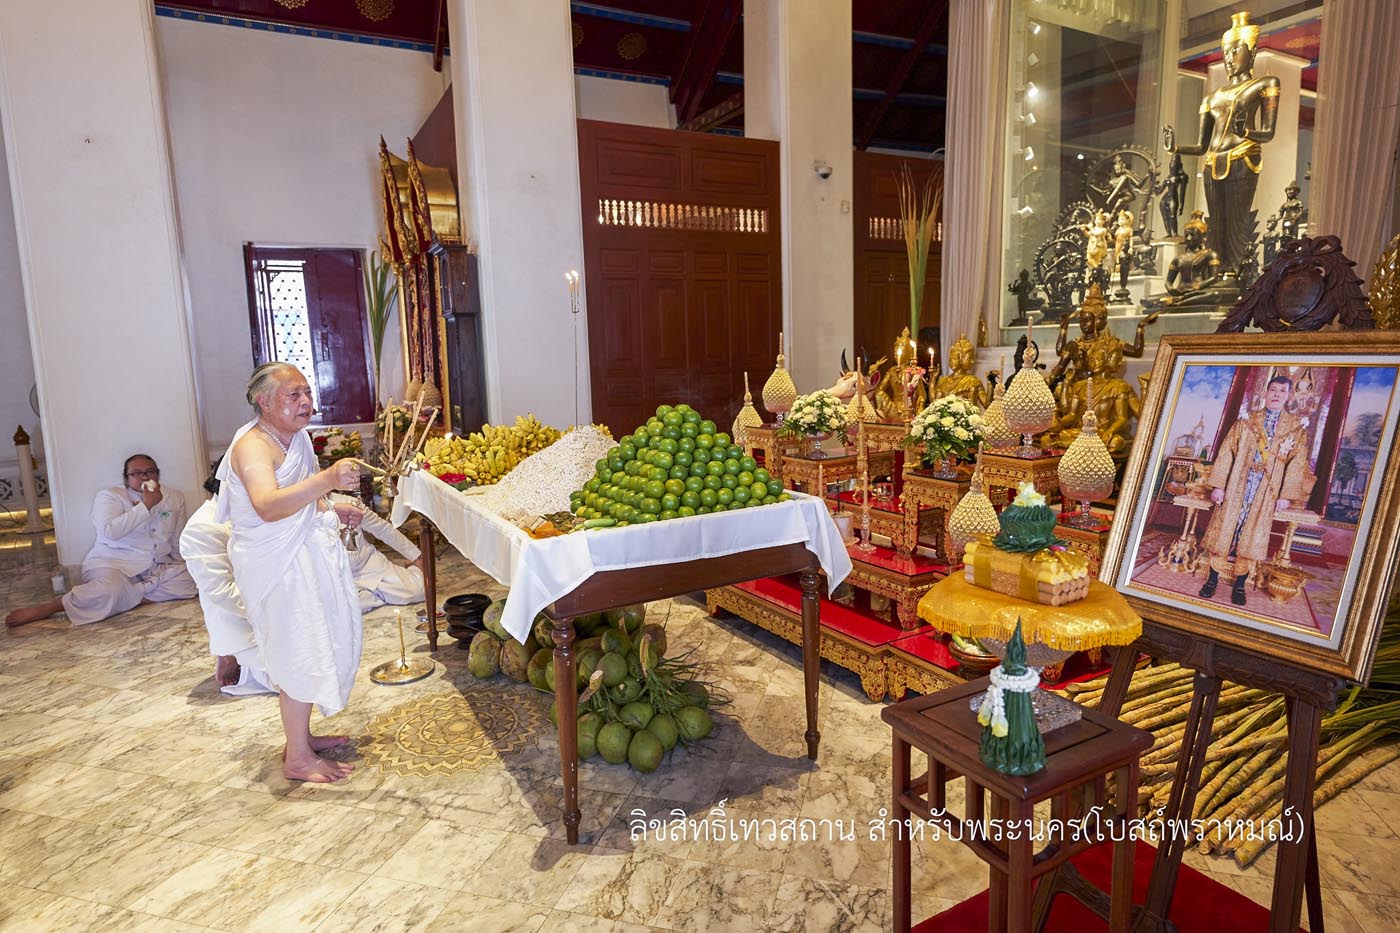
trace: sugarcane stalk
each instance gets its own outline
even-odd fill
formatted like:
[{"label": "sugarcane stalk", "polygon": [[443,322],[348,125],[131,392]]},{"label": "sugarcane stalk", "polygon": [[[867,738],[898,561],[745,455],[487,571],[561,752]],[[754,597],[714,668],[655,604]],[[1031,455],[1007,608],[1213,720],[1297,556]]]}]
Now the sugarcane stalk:
[{"label": "sugarcane stalk", "polygon": [[[1378,748],[1373,748],[1343,762],[1335,769],[1336,773],[1316,786],[1313,797],[1314,812],[1325,803],[1378,768],[1400,757],[1400,743],[1394,743]],[[1246,839],[1244,844],[1234,851],[1234,857],[1239,867],[1248,867],[1271,843],[1267,838]],[[1280,798],[1262,816],[1262,822],[1266,824],[1281,815],[1284,804]]]},{"label": "sugarcane stalk", "polygon": [[[1207,782],[1200,787],[1193,810],[1193,818],[1197,818],[1209,810],[1207,805],[1227,779],[1243,766],[1245,759],[1241,757],[1228,760],[1221,756],[1211,759],[1209,748],[1203,767],[1202,780]],[[1227,747],[1232,746],[1254,729],[1260,719],[1270,711],[1274,704],[1270,704],[1255,712],[1219,741]],[[1207,771],[1212,776],[1206,781]],[[1213,749],[1216,743],[1212,743]]]},{"label": "sugarcane stalk", "polygon": [[1151,715],[1154,708],[1167,709],[1167,704],[1178,705],[1182,702],[1180,698],[1191,693],[1193,688],[1192,683],[1174,685],[1162,691],[1143,695],[1127,700],[1119,714],[1119,719],[1126,723]]},{"label": "sugarcane stalk", "polygon": [[[1158,709],[1155,705],[1133,714],[1120,717],[1125,723],[1150,731],[1154,728],[1186,719],[1190,711],[1190,703],[1174,702],[1168,701],[1163,709]],[[1263,692],[1242,687],[1232,687],[1222,692],[1217,702],[1217,712],[1223,707],[1233,707],[1261,696]]]}]

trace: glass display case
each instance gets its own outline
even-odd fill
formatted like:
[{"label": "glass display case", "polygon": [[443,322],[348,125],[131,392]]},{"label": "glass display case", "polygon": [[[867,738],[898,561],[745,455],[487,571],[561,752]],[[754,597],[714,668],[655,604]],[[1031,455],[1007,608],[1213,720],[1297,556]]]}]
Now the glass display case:
[{"label": "glass display case", "polygon": [[1038,345],[1054,348],[1060,321],[1080,307],[1096,284],[1107,307],[1107,329],[1130,345],[1145,321],[1149,348],[1162,333],[1211,332],[1237,296],[1286,240],[1306,233],[1307,174],[1315,98],[1321,3],[1252,3],[1258,14],[1241,16],[1234,3],[1202,0],[1014,0],[1010,25],[1004,168],[1002,345],[1013,345],[1031,320]]}]

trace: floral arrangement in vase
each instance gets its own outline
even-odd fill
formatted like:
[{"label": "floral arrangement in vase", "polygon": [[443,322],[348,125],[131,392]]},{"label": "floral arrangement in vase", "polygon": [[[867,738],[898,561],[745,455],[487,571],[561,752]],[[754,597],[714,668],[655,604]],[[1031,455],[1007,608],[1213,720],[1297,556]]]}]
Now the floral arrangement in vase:
[{"label": "floral arrangement in vase", "polygon": [[779,436],[814,439],[818,441],[838,434],[844,443],[848,441],[847,430],[849,419],[846,407],[838,396],[828,390],[821,390],[809,394],[798,396],[792,404],[779,430]]},{"label": "floral arrangement in vase", "polygon": [[413,410],[411,405],[402,405],[391,403],[387,406],[381,405],[376,413],[375,426],[377,437],[382,438],[386,436],[386,427],[388,420],[392,417],[392,429],[394,437],[400,438],[404,437],[412,421]]},{"label": "floral arrangement in vase", "polygon": [[322,431],[314,432],[311,437],[314,452],[319,460],[326,463],[332,463],[348,457],[359,457],[364,450],[360,433],[356,431],[346,434],[340,427],[333,427]]},{"label": "floral arrangement in vase", "polygon": [[983,437],[984,418],[975,405],[961,396],[947,395],[935,399],[914,417],[910,425],[910,432],[905,439],[905,446],[922,445],[924,465],[933,465],[942,473],[951,473],[953,469],[949,461],[969,458],[977,449]]}]

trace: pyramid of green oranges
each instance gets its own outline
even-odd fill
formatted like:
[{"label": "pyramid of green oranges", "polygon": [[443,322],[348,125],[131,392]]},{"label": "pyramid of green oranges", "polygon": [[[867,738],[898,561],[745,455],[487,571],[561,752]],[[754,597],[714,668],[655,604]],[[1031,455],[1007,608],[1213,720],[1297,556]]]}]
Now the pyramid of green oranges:
[{"label": "pyramid of green oranges", "polygon": [[571,496],[571,512],[585,520],[585,528],[614,527],[754,507],[791,499],[780,482],[773,478],[724,433],[687,404],[658,406],[655,416],[620,441],[597,465],[595,476]]}]

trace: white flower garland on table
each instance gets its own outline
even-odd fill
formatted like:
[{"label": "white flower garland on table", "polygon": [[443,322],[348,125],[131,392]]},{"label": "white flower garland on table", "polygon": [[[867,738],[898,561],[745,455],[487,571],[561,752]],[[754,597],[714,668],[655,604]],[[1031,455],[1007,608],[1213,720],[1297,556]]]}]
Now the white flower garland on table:
[{"label": "white flower garland on table", "polygon": [[989,674],[991,684],[986,693],[978,713],[978,723],[984,726],[991,725],[994,737],[1003,738],[1009,733],[1005,710],[1005,692],[1032,693],[1040,686],[1040,670],[1028,666],[1022,675],[1010,675],[1005,672],[1002,666],[998,664]]}]

